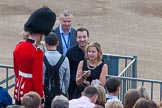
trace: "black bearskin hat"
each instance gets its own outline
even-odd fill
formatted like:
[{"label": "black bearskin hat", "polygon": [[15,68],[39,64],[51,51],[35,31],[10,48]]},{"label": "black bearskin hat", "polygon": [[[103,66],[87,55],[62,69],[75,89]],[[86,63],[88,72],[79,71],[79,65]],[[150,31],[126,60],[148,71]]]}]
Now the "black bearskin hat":
[{"label": "black bearskin hat", "polygon": [[28,21],[24,24],[24,30],[31,33],[43,33],[44,35],[48,35],[51,31],[55,23],[56,19],[56,15],[53,11],[52,13],[52,10],[47,7],[43,7],[43,8],[38,9],[32,13],[33,14],[29,17]]}]

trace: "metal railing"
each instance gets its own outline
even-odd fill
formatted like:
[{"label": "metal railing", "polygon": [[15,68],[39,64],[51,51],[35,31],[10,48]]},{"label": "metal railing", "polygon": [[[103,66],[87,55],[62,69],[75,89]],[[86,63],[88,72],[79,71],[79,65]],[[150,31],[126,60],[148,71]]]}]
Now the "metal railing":
[{"label": "metal railing", "polygon": [[[116,77],[120,77],[121,79],[127,77],[133,78],[137,78],[137,56],[125,56],[110,54],[103,54],[103,56],[104,62],[108,65],[109,71],[107,76],[106,77],[108,78],[112,76]],[[119,98],[123,103],[124,101],[124,95],[128,89],[132,88],[136,88],[137,86],[137,85],[136,81],[131,82],[127,80],[122,79],[124,80],[122,80],[121,89],[119,94]]]},{"label": "metal railing", "polygon": [[0,64],[0,77],[1,75],[0,79],[1,77],[0,84],[0,85],[7,89],[8,90],[12,88],[14,86],[15,82],[15,76],[13,70],[13,66],[5,65]]},{"label": "metal railing", "polygon": [[[108,78],[113,77],[119,77],[122,81],[120,88],[119,98],[123,103],[124,101],[124,96],[126,92],[130,89],[136,89],[137,87],[138,85],[138,87],[142,86],[146,86],[147,90],[148,88],[148,92],[150,95],[150,99],[153,100],[157,101],[159,102],[162,98],[162,81],[149,79],[137,78],[128,77],[118,76],[107,75],[106,77]],[[134,85],[135,84],[137,85]]]},{"label": "metal railing", "polygon": [[123,76],[132,77],[136,78],[137,76],[137,56],[124,56],[112,54],[103,54],[103,59],[106,64],[107,64],[109,69],[108,70],[108,75]]},{"label": "metal railing", "polygon": [[[124,59],[125,63],[123,70],[120,70],[117,75],[114,76],[113,74],[111,75],[110,75],[105,76],[108,78],[113,76],[114,77],[120,77],[120,78],[122,81],[120,89],[119,98],[123,103],[124,101],[124,96],[126,92],[130,89],[136,89],[138,87],[142,86],[146,86],[148,89],[150,96],[151,99],[159,101],[162,100],[162,81],[149,79],[137,78],[137,57],[135,56],[122,56],[120,57],[119,55],[119,59]],[[112,57],[110,56],[114,57],[114,55],[109,56]],[[109,62],[108,67],[110,64]],[[109,57],[108,55],[107,57]],[[117,66],[116,68],[118,68]],[[117,62],[118,64],[118,61]]]}]

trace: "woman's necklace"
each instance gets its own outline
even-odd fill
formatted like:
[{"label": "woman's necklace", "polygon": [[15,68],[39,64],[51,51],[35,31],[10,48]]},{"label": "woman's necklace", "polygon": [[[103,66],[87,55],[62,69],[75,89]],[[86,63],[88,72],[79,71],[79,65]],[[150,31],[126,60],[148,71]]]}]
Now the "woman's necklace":
[{"label": "woman's necklace", "polygon": [[88,69],[93,70],[98,66],[98,64],[94,66],[90,66],[88,61],[87,60],[87,65]]}]

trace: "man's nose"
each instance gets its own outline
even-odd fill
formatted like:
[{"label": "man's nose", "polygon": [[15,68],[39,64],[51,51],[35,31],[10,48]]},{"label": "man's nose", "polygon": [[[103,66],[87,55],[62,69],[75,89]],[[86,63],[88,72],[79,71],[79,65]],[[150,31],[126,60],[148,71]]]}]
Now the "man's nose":
[{"label": "man's nose", "polygon": [[83,39],[85,38],[81,38],[81,41],[85,40]]},{"label": "man's nose", "polygon": [[65,22],[66,25],[69,25],[69,22]]}]

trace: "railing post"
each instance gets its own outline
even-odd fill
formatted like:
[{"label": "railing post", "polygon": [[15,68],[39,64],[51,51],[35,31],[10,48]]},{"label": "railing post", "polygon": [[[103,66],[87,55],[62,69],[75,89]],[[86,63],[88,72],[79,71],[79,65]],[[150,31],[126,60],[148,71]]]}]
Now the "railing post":
[{"label": "railing post", "polygon": [[6,88],[8,91],[8,68],[6,68],[6,81],[7,79],[6,84]]},{"label": "railing post", "polygon": [[153,82],[151,82],[151,92],[152,90],[151,97],[151,101],[153,98],[153,91],[154,93],[153,88]]},{"label": "railing post", "polygon": [[124,104],[124,96],[127,90],[126,85],[126,81],[127,80],[123,79],[123,82],[121,87],[123,87],[122,90],[123,88],[122,97],[122,101]]},{"label": "railing post", "polygon": [[[132,65],[132,76],[133,78],[137,78],[137,56],[134,56],[135,61]],[[136,81],[132,81],[132,88],[137,88],[137,82]]]},{"label": "railing post", "polygon": [[132,69],[133,67],[132,72],[133,70],[132,75],[133,78],[137,78],[137,56],[134,56],[135,62],[131,65],[133,65]]},{"label": "railing post", "polygon": [[160,83],[160,102],[162,99],[162,83]]}]

